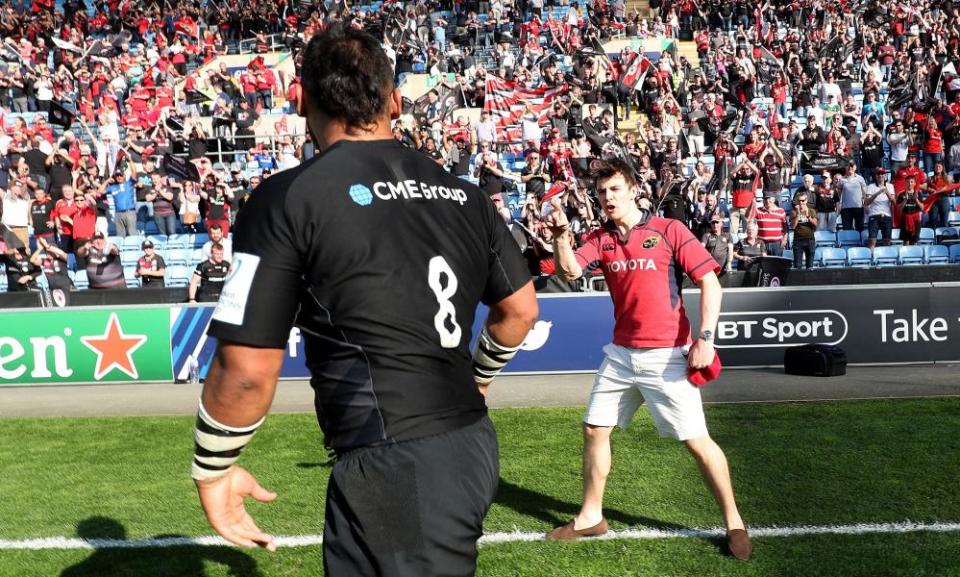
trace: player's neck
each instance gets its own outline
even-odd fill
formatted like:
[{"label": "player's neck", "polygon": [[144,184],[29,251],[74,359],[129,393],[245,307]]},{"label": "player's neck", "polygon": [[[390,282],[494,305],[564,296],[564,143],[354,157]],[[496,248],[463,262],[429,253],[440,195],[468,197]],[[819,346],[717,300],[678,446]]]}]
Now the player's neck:
[{"label": "player's neck", "polygon": [[358,127],[349,125],[339,120],[319,115],[318,121],[312,122],[311,131],[319,150],[323,151],[328,149],[338,142],[345,140],[350,141],[364,141],[387,140],[393,138],[392,131],[389,118],[380,119],[368,126]]},{"label": "player's neck", "polygon": [[638,208],[631,211],[621,219],[614,219],[613,223],[616,229],[621,235],[625,235],[642,221],[645,213]]}]

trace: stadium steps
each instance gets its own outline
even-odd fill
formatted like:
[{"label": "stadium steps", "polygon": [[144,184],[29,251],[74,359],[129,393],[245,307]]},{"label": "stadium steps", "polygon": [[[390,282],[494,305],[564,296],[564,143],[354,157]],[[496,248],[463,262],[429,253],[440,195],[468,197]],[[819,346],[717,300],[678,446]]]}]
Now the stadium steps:
[{"label": "stadium steps", "polygon": [[695,42],[689,41],[677,41],[677,57],[685,57],[694,69],[699,67],[699,58]]}]

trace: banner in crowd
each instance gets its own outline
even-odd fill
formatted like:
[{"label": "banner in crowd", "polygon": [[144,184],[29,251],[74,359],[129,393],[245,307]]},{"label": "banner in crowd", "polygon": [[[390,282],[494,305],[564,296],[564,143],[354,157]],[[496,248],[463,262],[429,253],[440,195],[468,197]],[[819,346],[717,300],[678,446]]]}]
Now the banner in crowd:
[{"label": "banner in crowd", "polygon": [[4,332],[0,339],[0,385],[91,383],[143,381],[171,381],[173,376],[170,351],[169,308],[70,309],[4,312],[3,317]]},{"label": "banner in crowd", "polygon": [[[873,364],[960,361],[960,283],[932,284],[726,289],[715,343],[725,367],[781,366],[786,348],[807,343],[835,344],[846,350],[850,363]],[[45,384],[188,380],[192,372],[205,377],[217,345],[206,333],[213,311],[213,306],[176,306],[172,307],[15,311],[3,314],[7,332],[0,340],[0,385]],[[602,348],[610,341],[613,329],[612,303],[607,293],[540,295],[540,317],[505,373],[563,373],[595,371],[602,360]],[[304,360],[303,334],[295,327],[290,333],[281,377],[303,379],[309,376]],[[685,306],[695,332],[698,326],[699,291],[684,291]],[[472,333],[476,334],[488,311],[480,307]]]},{"label": "banner in crowd", "polygon": [[494,121],[501,127],[518,124],[525,112],[527,105],[531,106],[538,116],[540,124],[546,123],[548,113],[555,99],[566,94],[569,88],[566,84],[556,87],[531,89],[515,82],[509,82],[489,74],[486,80],[484,110],[491,112]]}]

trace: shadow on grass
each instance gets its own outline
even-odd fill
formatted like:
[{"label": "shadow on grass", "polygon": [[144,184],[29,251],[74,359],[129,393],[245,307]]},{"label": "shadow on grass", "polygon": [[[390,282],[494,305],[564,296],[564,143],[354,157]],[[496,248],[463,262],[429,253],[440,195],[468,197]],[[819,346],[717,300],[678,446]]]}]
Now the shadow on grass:
[{"label": "shadow on grass", "polygon": [[[85,560],[64,570],[59,577],[203,577],[206,573],[204,567],[205,562],[227,566],[229,575],[236,577],[261,577],[256,561],[238,549],[225,546],[188,546],[161,548],[98,548]],[[88,541],[105,540],[126,540],[126,531],[123,525],[112,519],[104,517],[91,517],[77,524],[77,536]],[[166,538],[183,537],[179,535],[161,535],[154,538]]]},{"label": "shadow on grass", "polygon": [[[517,513],[537,519],[555,527],[568,522],[578,513],[580,505],[527,489],[501,478],[495,503],[511,509]],[[672,531],[688,530],[692,528],[679,524],[628,513],[616,509],[604,508],[604,515],[608,520],[628,526],[634,529],[645,528]],[[723,554],[727,554],[726,540],[722,538],[704,537],[703,540],[715,546]]]},{"label": "shadow on grass", "polygon": [[[559,500],[554,497],[526,489],[501,478],[496,503],[509,508],[520,514],[534,518],[554,526],[566,523],[578,513],[580,504]],[[615,509],[605,508],[604,515],[609,520],[635,528],[639,526],[650,528],[668,530],[681,530],[689,528],[682,525],[627,513]]]}]

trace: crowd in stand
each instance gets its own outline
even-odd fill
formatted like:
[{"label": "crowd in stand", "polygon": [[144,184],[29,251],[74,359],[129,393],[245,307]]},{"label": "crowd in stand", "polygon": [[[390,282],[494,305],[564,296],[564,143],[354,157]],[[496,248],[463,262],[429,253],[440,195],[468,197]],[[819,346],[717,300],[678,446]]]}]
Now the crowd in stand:
[{"label": "crowd in stand", "polygon": [[[552,274],[551,236],[540,217],[548,204],[561,203],[579,237],[604,223],[589,179],[591,159],[619,157],[631,163],[642,186],[637,200],[645,209],[686,222],[727,270],[792,250],[794,265],[812,267],[827,233],[858,231],[865,247],[917,243],[925,226],[949,243],[956,220],[953,182],[960,174],[960,81],[956,66],[960,37],[960,12],[951,0],[915,0],[886,7],[873,2],[695,0],[651,2],[652,17],[626,11],[624,0],[594,0],[577,4],[554,0],[457,0],[378,3],[351,7],[339,2],[100,2],[36,0],[29,6],[7,5],[0,10],[0,113],[0,183],[9,290],[31,288],[44,273],[52,286],[70,286],[69,269],[87,270],[91,287],[163,284],[163,255],[143,242],[143,254],[101,283],[105,263],[121,258],[122,237],[148,232],[160,240],[183,234],[225,233],[257,182],[314,155],[309,137],[290,133],[282,113],[294,113],[300,94],[299,53],[312,34],[332,20],[345,20],[376,35],[395,64],[398,84],[412,71],[444,80],[396,123],[394,136],[481,187],[497,203],[536,274]],[[665,38],[692,40],[700,60],[692,64],[672,49],[644,55],[641,42],[630,42],[612,58],[601,46],[611,39]],[[246,39],[250,55],[246,69],[200,68],[218,55],[238,53]],[[254,54],[275,51],[291,55],[295,72],[287,75]],[[136,282],[121,282],[123,268],[136,267]],[[474,121],[461,107],[483,110]],[[267,123],[270,139],[254,136]],[[191,171],[173,160],[189,158]]]}]

